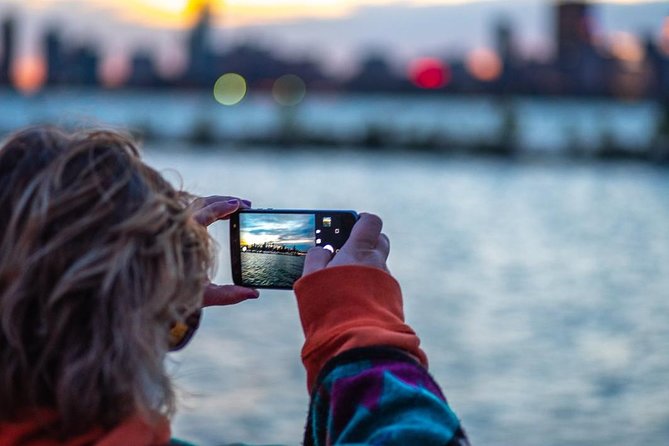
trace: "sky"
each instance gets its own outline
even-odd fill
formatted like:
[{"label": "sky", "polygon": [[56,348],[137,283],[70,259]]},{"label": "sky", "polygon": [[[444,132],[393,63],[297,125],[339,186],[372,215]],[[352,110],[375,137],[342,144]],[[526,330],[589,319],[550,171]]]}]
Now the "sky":
[{"label": "sky", "polygon": [[[457,5],[478,3],[471,0],[210,0],[209,2],[221,15],[228,15],[230,25],[236,26],[252,24],[257,24],[311,17],[316,18],[330,18],[350,15],[360,8],[372,6],[405,5],[411,7],[419,7],[441,5]],[[127,19],[151,26],[160,27],[183,27],[206,0],[7,0],[3,2],[27,6],[34,9],[89,7],[111,11]],[[641,4],[645,0],[598,0],[594,2],[604,2],[624,4]],[[488,0],[488,3],[501,3],[503,0]],[[537,0],[536,3],[547,3],[547,0]],[[506,4],[515,0],[505,0]]]},{"label": "sky", "polygon": [[281,244],[290,248],[294,246],[299,250],[305,251],[314,246],[315,219],[314,215],[302,214],[264,214],[242,213],[240,216],[240,241],[242,245],[261,244],[267,242]]},{"label": "sky", "polygon": [[[216,26],[214,44],[222,50],[232,42],[260,41],[289,57],[301,54],[311,55],[321,60],[330,74],[348,75],[362,55],[370,51],[384,53],[399,63],[418,56],[443,56],[464,53],[473,49],[492,46],[492,28],[498,19],[505,18],[513,24],[519,46],[524,53],[536,57],[546,57],[550,54],[552,29],[551,0],[225,0],[213,0]],[[1,0],[0,5],[0,18],[15,15],[21,24],[19,51],[23,58],[36,58],[40,53],[40,39],[46,27],[57,27],[63,30],[66,41],[95,41],[108,63],[125,58],[129,52],[141,49],[154,53],[163,72],[179,72],[185,61],[183,50],[186,29],[192,25],[202,0]],[[595,8],[598,26],[603,36],[618,32],[658,33],[669,12],[669,5],[667,1],[611,0]]]}]

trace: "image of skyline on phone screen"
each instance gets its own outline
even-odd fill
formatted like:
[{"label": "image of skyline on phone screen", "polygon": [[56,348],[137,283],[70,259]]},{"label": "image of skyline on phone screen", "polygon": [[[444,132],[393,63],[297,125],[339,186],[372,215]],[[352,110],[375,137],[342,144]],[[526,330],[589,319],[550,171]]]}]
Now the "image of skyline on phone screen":
[{"label": "image of skyline on phone screen", "polygon": [[250,286],[266,286],[289,287],[301,276],[306,253],[311,247],[315,246],[315,216],[311,214],[281,214],[241,213],[239,222],[240,236],[240,243],[241,271],[243,283]]}]

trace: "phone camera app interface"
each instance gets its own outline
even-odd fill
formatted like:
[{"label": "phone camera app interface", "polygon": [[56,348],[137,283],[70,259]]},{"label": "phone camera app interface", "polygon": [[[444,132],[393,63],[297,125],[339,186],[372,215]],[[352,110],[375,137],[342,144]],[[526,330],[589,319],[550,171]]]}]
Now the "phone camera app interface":
[{"label": "phone camera app interface", "polygon": [[315,245],[315,214],[277,214],[243,213],[240,216],[240,232],[241,270],[243,282],[251,286],[279,286],[290,287],[301,276],[305,257],[308,250]]},{"label": "phone camera app interface", "polygon": [[334,253],[338,251],[342,247],[348,236],[348,233],[345,234],[341,229],[343,222],[342,215],[334,214],[317,214],[316,238],[316,245],[329,250]]}]

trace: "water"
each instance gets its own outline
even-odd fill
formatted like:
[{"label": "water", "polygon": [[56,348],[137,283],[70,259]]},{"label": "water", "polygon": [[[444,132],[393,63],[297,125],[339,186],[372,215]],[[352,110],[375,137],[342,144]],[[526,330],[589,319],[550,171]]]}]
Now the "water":
[{"label": "water", "polygon": [[[0,89],[0,131],[45,122],[63,125],[98,125],[102,123],[144,129],[167,138],[183,138],[205,123],[210,124],[215,135],[229,137],[251,137],[275,132],[291,115],[301,128],[320,136],[340,139],[344,136],[358,137],[370,128],[388,129],[400,138],[414,139],[437,134],[455,140],[472,141],[496,136],[503,119],[501,104],[494,99],[484,97],[352,95],[308,93],[306,100],[296,109],[290,111],[279,108],[269,95],[252,94],[237,106],[225,107],[215,102],[210,92],[173,91],[169,94],[144,92],[67,90],[48,91],[33,97],[25,97]],[[582,146],[596,149],[604,139],[635,148],[648,147],[655,130],[659,114],[656,105],[650,102],[625,102],[608,100],[552,99],[540,98],[515,98],[512,102],[518,125],[518,144],[526,150],[556,151]]]},{"label": "water", "polygon": [[[251,199],[256,207],[293,208],[338,208],[374,211],[382,216],[392,245],[389,267],[403,286],[407,320],[420,335],[434,373],[475,444],[497,446],[608,445],[666,445],[669,438],[669,218],[669,177],[666,170],[639,164],[515,163],[501,161],[448,159],[424,156],[362,154],[346,150],[323,153],[307,150],[288,153],[237,150],[205,152],[190,147],[148,148],[148,161],[198,194],[229,194]],[[169,360],[183,400],[173,426],[175,435],[205,444],[235,442],[300,444],[308,401],[299,353],[303,341],[294,297],[287,291],[262,291],[260,299],[225,308],[207,309],[201,329],[189,347]],[[211,228],[221,247],[218,281],[230,282],[226,223],[220,221]]]},{"label": "water", "polygon": [[247,253],[245,252],[241,254],[241,270],[243,283],[246,283],[252,286],[261,286],[290,287],[301,275],[305,260],[304,256],[274,254],[260,253]]}]

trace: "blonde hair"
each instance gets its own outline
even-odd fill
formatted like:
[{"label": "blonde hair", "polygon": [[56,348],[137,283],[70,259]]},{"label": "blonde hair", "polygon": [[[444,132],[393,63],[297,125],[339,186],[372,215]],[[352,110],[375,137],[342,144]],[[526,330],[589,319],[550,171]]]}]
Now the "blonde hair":
[{"label": "blonde hair", "polygon": [[138,149],[130,138],[111,131],[92,131],[67,134],[54,128],[38,127],[13,135],[0,150],[0,421],[15,419],[20,413],[29,416],[44,408],[58,411],[62,436],[74,435],[96,426],[110,428],[130,416],[172,415],[174,408],[174,393],[163,363],[168,347],[169,327],[199,310],[208,270],[212,261],[210,240],[205,229],[194,221],[190,207],[193,197],[172,187],[160,174],[140,161]]}]

